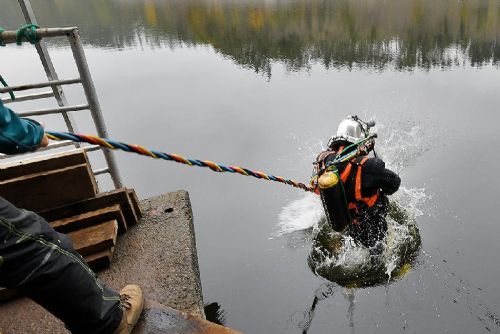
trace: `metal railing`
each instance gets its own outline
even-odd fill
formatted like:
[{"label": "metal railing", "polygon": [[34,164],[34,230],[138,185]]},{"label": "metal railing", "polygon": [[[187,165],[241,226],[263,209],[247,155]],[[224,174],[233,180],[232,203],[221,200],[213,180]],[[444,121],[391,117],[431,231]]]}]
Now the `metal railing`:
[{"label": "metal railing", "polygon": [[[97,133],[101,137],[108,138],[108,132],[103,118],[95,87],[93,83],[77,27],[73,27],[67,28],[45,28],[36,30],[37,36],[42,38],[59,37],[67,37],[80,78],[64,79],[59,79],[52,62],[46,46],[43,41],[35,44],[39,56],[48,79],[47,82],[4,87],[0,89],[0,93],[18,92],[51,87],[50,91],[39,92],[18,96],[13,100],[9,98],[2,99],[3,103],[10,103],[50,98],[54,97],[57,101],[59,107],[26,111],[17,113],[22,117],[55,114],[61,114],[69,132],[76,132],[76,124],[70,112],[89,110],[93,120]],[[92,171],[95,175],[109,173],[115,188],[121,188],[122,184],[118,169],[112,152],[108,149],[93,145],[83,146],[84,151],[91,151],[102,150],[108,167]],[[87,103],[78,105],[69,105],[64,94],[63,85],[81,84],[84,90]],[[18,0],[27,23],[36,24],[36,19],[29,0]],[[53,143],[38,151],[45,151],[72,145],[80,148],[80,144],[67,141],[62,142]],[[7,44],[16,42],[16,31],[5,31],[0,33],[2,41]],[[4,159],[8,156],[1,156],[0,159]]]}]

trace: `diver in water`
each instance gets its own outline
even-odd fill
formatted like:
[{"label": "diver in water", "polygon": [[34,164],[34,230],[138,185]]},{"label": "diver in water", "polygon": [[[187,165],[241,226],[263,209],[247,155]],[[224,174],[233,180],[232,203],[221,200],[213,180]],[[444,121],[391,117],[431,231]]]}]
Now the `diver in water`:
[{"label": "diver in water", "polygon": [[387,230],[386,216],[388,212],[388,200],[387,195],[391,195],[397,191],[401,181],[398,175],[385,167],[384,161],[377,157],[374,151],[374,157],[367,156],[375,145],[376,134],[369,134],[370,127],[375,126],[374,122],[365,123],[356,116],[351,116],[339,124],[337,132],[329,141],[327,150],[319,154],[316,160],[313,176],[311,183],[321,197],[327,220],[335,231],[348,234],[368,248],[372,248],[385,237]]}]

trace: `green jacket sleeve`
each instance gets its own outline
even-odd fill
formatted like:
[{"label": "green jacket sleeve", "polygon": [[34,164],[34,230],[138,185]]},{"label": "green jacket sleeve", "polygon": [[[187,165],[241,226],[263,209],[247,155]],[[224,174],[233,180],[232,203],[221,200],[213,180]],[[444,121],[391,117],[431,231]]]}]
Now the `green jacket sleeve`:
[{"label": "green jacket sleeve", "polygon": [[44,131],[41,125],[37,122],[33,120],[18,117],[12,110],[4,106],[0,100],[0,153],[9,154],[14,154],[37,150],[43,138]]}]

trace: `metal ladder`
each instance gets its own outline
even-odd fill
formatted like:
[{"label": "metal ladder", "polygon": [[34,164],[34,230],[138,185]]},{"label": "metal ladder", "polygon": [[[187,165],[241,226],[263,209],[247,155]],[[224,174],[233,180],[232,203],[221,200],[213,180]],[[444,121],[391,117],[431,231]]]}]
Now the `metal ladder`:
[{"label": "metal ladder", "polygon": [[[77,27],[59,28],[38,29],[37,34],[42,38],[59,37],[64,36],[68,38],[71,49],[79,74],[79,78],[59,79],[56,72],[44,41],[34,44],[49,81],[39,83],[4,87],[0,87],[0,93],[4,93],[44,88],[50,88],[51,90],[16,97],[14,101],[10,98],[2,99],[3,104],[55,97],[57,101],[59,108],[33,110],[17,113],[22,117],[47,115],[52,114],[61,114],[69,132],[76,132],[76,124],[70,112],[85,110],[90,111],[97,133],[100,137],[107,138],[108,134],[99,103],[96,91],[91,76]],[[86,152],[102,150],[108,167],[92,171],[95,176],[109,173],[116,189],[123,187],[120,176],[112,151],[108,149],[93,145],[81,145]],[[87,103],[79,105],[68,105],[62,86],[73,84],[81,84],[84,90]],[[18,0],[20,6],[27,23],[37,24],[30,0]],[[44,151],[71,145],[80,148],[80,144],[69,141],[52,143],[47,147],[38,151]],[[15,31],[4,31],[1,38],[6,44],[15,43]],[[2,155],[0,159],[8,158],[8,156]]]}]

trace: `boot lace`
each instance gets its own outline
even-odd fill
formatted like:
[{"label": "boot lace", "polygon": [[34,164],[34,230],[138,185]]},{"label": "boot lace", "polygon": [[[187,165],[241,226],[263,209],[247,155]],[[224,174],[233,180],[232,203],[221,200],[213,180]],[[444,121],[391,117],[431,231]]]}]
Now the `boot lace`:
[{"label": "boot lace", "polygon": [[131,297],[131,296],[127,294],[123,294],[121,295],[120,296],[120,303],[123,308],[127,309],[131,309],[132,305],[130,301]]}]

